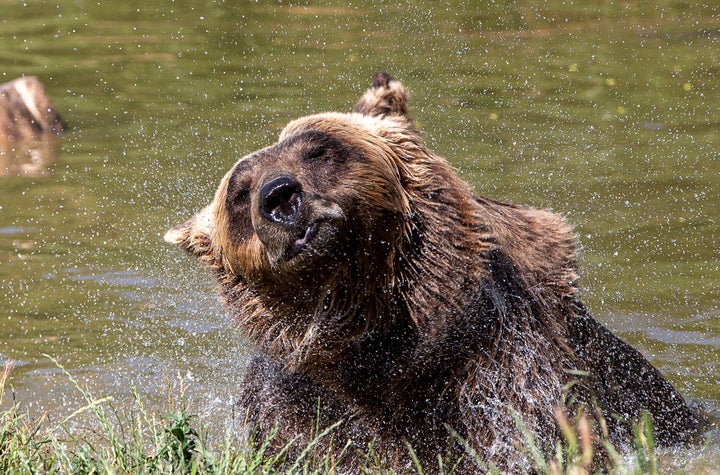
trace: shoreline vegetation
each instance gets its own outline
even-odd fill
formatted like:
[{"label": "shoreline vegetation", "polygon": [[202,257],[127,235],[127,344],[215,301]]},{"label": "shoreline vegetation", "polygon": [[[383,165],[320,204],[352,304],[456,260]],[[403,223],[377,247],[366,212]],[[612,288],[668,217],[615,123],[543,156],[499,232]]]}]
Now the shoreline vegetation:
[{"label": "shoreline vegetation", "polygon": [[[333,427],[319,432],[296,460],[287,459],[285,451],[269,452],[271,437],[258,446],[243,444],[237,434],[229,432],[221,443],[211,444],[202,421],[188,411],[182,383],[168,399],[167,412],[163,414],[148,412],[134,385],[131,390],[135,408],[126,412],[116,411],[111,397],[97,397],[81,387],[71,374],[55,360],[50,358],[69,380],[81,396],[84,404],[59,422],[53,422],[47,413],[33,419],[15,400],[8,409],[0,410],[0,474],[285,474],[335,474],[336,461],[315,449],[316,442],[331,436]],[[666,457],[655,447],[650,419],[643,420],[636,426],[634,447],[623,453],[604,437],[597,440],[592,438],[590,420],[581,412],[571,419],[558,410],[557,417],[563,436],[553,457],[547,458],[542,455],[531,434],[524,431],[524,444],[528,459],[528,470],[540,474],[584,474],[597,472],[601,460],[602,473],[621,474],[700,473],[720,473],[717,446],[708,442],[693,452],[691,467],[666,467]],[[417,464],[399,472],[385,467],[370,451],[366,454],[363,473],[374,474],[416,474],[436,473],[436,469],[428,470]],[[9,383],[13,364],[6,361],[0,374],[0,404],[7,403],[13,392]],[[439,474],[453,474],[453,457],[439,457]],[[78,428],[71,423],[82,414],[89,414],[93,422],[91,428]],[[493,468],[476,459],[479,473],[500,473]],[[347,456],[352,449],[346,444],[341,456]],[[465,457],[473,457],[472,448],[466,447]],[[669,465],[682,464],[683,460],[676,460]]]}]

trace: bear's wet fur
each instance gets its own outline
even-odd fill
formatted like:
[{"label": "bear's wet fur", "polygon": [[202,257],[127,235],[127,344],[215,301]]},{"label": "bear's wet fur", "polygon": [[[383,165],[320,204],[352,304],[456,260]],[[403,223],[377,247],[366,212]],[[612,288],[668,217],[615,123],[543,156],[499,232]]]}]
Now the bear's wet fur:
[{"label": "bear's wet fur", "polygon": [[[564,219],[553,212],[509,205],[475,195],[446,161],[427,148],[407,113],[408,95],[401,84],[380,72],[351,112],[311,115],[288,123],[277,143],[240,159],[222,180],[212,203],[190,220],[169,230],[165,238],[197,256],[216,273],[223,298],[258,350],[240,389],[240,408],[251,435],[261,441],[276,428],[273,444],[277,449],[292,441],[299,454],[318,431],[341,421],[323,447],[339,451],[348,439],[361,452],[370,447],[389,467],[402,468],[411,466],[408,443],[429,474],[437,470],[437,459],[462,439],[486,462],[508,472],[528,469],[521,427],[531,432],[545,454],[552,454],[560,435],[554,410],[561,406],[572,412],[584,404],[598,409],[614,441],[630,440],[632,423],[643,413],[651,414],[659,444],[689,440],[698,429],[698,416],[671,385],[642,355],[592,318],[578,297],[575,235]],[[340,460],[340,467],[353,471],[360,461],[354,452]],[[472,456],[465,455],[460,470],[472,474],[476,469]]]}]

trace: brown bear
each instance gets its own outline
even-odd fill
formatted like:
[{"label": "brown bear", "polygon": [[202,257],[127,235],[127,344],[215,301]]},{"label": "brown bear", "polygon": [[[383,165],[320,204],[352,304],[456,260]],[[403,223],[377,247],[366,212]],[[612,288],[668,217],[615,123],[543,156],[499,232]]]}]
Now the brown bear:
[{"label": "brown bear", "polygon": [[4,84],[0,84],[0,143],[7,141],[14,141],[53,134],[58,135],[65,131],[67,126],[54,107],[44,88],[38,78],[33,76],[19,78]]},{"label": "brown bear", "polygon": [[195,255],[216,273],[223,298],[259,352],[247,369],[239,398],[245,421],[259,440],[276,430],[272,443],[279,449],[290,442],[301,451],[318,431],[337,423],[325,449],[340,453],[348,440],[357,450],[338,461],[340,467],[354,472],[368,447],[387,467],[408,468],[416,457],[428,472],[438,471],[438,457],[460,447],[475,455],[461,454],[459,472],[474,473],[478,459],[503,471],[525,471],[531,464],[523,450],[528,432],[546,454],[552,454],[559,435],[555,409],[582,404],[598,408],[613,439],[623,442],[631,433],[631,424],[642,413],[651,414],[659,442],[688,440],[699,426],[698,416],[668,382],[642,355],[594,320],[578,298],[575,236],[565,220],[552,212],[509,205],[475,195],[447,162],[427,148],[407,113],[408,96],[402,85],[381,72],[350,113],[327,113],[296,119],[284,128],[277,143],[240,159],[223,178],[211,204],[190,220],[169,230],[164,238]]}]

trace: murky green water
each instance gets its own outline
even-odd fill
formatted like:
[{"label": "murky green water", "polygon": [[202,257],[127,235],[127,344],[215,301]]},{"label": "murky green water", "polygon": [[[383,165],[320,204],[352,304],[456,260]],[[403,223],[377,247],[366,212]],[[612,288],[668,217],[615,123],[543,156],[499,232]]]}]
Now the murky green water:
[{"label": "murky green water", "polygon": [[[209,275],[160,238],[167,227],[188,217],[209,200],[219,179],[238,157],[272,142],[287,120],[313,112],[349,109],[379,69],[402,79],[413,95],[413,113],[432,147],[450,159],[481,195],[562,211],[576,227],[582,246],[585,300],[599,319],[642,350],[689,398],[720,409],[720,9],[711,2],[580,2],[553,0],[536,2],[393,2],[334,4],[259,2],[28,2],[0,1],[0,83],[22,75],[38,75],[72,129],[54,154],[51,147],[37,158],[0,156],[0,213],[0,359],[17,361],[13,382],[17,400],[32,411],[72,411],[80,405],[79,397],[45,354],[53,356],[94,393],[114,395],[119,404],[129,399],[132,381],[148,400],[164,400],[168,378],[184,377],[195,412],[219,420],[229,417],[244,358],[244,342],[217,301]],[[16,161],[31,161],[28,173],[16,175]]]}]

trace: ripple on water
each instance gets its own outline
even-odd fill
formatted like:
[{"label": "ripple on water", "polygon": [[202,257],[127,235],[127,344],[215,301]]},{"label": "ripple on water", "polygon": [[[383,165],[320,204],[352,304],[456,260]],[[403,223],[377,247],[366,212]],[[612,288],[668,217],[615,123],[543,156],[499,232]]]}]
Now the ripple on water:
[{"label": "ripple on water", "polygon": [[9,227],[0,227],[0,235],[28,234],[36,231],[36,229],[27,227],[7,226]]}]

